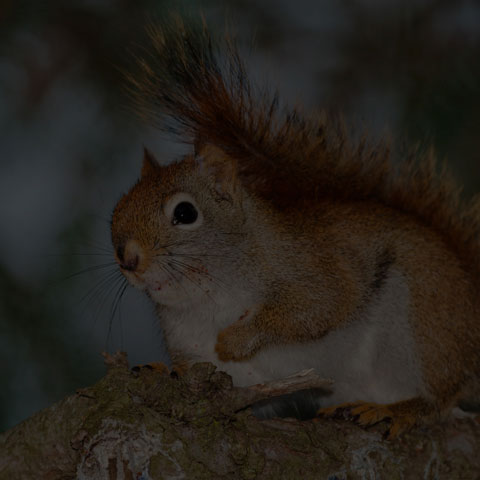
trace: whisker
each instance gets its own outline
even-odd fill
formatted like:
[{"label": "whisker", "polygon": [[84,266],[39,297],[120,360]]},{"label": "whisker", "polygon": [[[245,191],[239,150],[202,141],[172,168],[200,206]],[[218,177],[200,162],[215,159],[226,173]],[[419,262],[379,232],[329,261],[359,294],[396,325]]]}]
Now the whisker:
[{"label": "whisker", "polygon": [[[126,290],[129,285],[127,280],[123,276],[123,279],[118,286],[118,289],[116,293],[112,302],[109,321],[108,335],[107,339],[111,335],[112,327],[116,312],[119,311],[119,306],[122,298]],[[120,320],[121,349],[123,346],[123,330],[121,322],[121,318]]]},{"label": "whisker", "polygon": [[199,273],[205,275],[206,275],[204,271],[200,268],[182,261],[173,258],[169,261],[181,267],[185,267],[186,268],[190,271],[195,273]]},{"label": "whisker", "polygon": [[[80,303],[87,299],[92,293],[96,293],[96,290],[99,289],[105,284],[113,280],[117,275],[121,275],[120,271],[111,271],[105,274],[107,275],[101,279],[91,287],[89,289],[85,295],[80,299],[79,303]],[[90,303],[93,299],[93,297],[90,297]]]},{"label": "whisker", "polygon": [[178,241],[165,245],[163,245],[159,246],[160,240],[157,240],[154,244],[153,249],[160,248],[165,249],[174,246],[179,246],[183,245],[187,243],[192,243],[194,242],[186,240],[182,241]]},{"label": "whisker", "polygon": [[92,286],[82,298],[79,302],[80,303],[84,302],[85,305],[81,313],[82,317],[85,313],[85,312],[89,306],[92,307],[93,322],[92,327],[94,329],[101,314],[102,310],[107,298],[109,298],[109,294],[122,278],[124,278],[120,271],[118,270],[109,272]]},{"label": "whisker", "polygon": [[114,297],[111,307],[111,314],[110,323],[112,322],[113,318],[118,307],[118,305],[124,292],[128,286],[128,282],[124,277],[121,283],[118,290]]},{"label": "whisker", "polygon": [[113,249],[111,244],[107,244],[96,241],[91,240],[87,242],[83,242],[83,244],[79,245],[76,246],[79,248],[83,248],[86,246],[94,249],[100,251],[107,253],[111,255],[113,254]]},{"label": "whisker", "polygon": [[[174,273],[171,270],[171,265],[169,271],[168,265],[161,265],[162,270],[166,272],[169,277],[173,279],[173,280],[186,294],[190,299],[192,297],[188,291],[176,277]],[[180,273],[182,272],[178,272],[176,273]]]},{"label": "whisker", "polygon": [[178,265],[178,266],[186,268],[192,272],[197,273],[205,277],[210,281],[223,290],[229,294],[231,294],[226,283],[219,278],[209,272],[207,273],[202,269],[194,266],[185,262],[173,258],[169,261]]},{"label": "whisker", "polygon": [[[188,280],[203,291],[205,290],[201,288],[199,284],[190,277],[180,268],[178,268],[173,264],[169,262],[168,263],[168,267],[175,272],[179,274]],[[176,281],[180,284],[181,286],[181,282]],[[183,286],[184,290],[186,289]],[[172,274],[173,276],[173,271]]]},{"label": "whisker", "polygon": [[98,256],[111,257],[113,253],[109,252],[111,253],[75,253],[55,254],[48,254],[45,256],[50,257],[61,257],[80,256]]},{"label": "whisker", "polygon": [[[103,300],[100,305],[98,312],[99,314],[103,310],[107,299],[111,297],[112,292],[116,291],[115,298],[122,286],[125,279],[123,276],[120,276],[115,279],[110,287],[105,293]],[[111,318],[108,325],[108,332],[105,346],[108,350],[108,344],[111,338],[113,319]],[[98,314],[97,317],[95,321],[98,319]]]},{"label": "whisker", "polygon": [[[177,241],[164,245],[159,245],[159,240],[157,240],[154,244],[152,249],[153,253],[157,253],[156,252],[165,250],[171,247],[177,247],[192,244],[198,243],[192,240],[185,240]],[[166,255],[167,255],[171,254],[168,251]]]},{"label": "whisker", "polygon": [[196,258],[196,257],[200,258],[207,257],[231,258],[233,258],[233,256],[216,254],[197,254],[177,253],[164,253],[162,254],[156,254],[155,257],[165,256],[178,257],[191,257]]},{"label": "whisker", "polygon": [[105,223],[108,225],[112,224],[111,223],[111,219],[110,217],[106,217],[102,215],[98,214],[90,214],[91,217],[98,221],[102,221],[100,222]]},{"label": "whisker", "polygon": [[111,293],[117,286],[122,280],[122,274],[115,274],[105,279],[98,287],[97,290],[93,292],[92,299],[95,299],[95,303],[97,304],[98,317],[103,308]]},{"label": "whisker", "polygon": [[74,273],[68,276],[61,279],[60,281],[64,281],[86,273],[111,267],[116,266],[116,262],[111,262],[107,263],[88,267],[80,271]]},{"label": "whisker", "polygon": [[170,267],[192,283],[204,293],[213,303],[217,304],[213,298],[208,292],[208,291],[203,288],[198,280],[193,279],[182,270],[181,265],[176,265],[172,263],[168,262],[168,264]]},{"label": "whisker", "polygon": [[177,265],[182,268],[184,268],[193,273],[205,274],[205,272],[200,269],[200,268],[185,262],[183,262],[179,260],[174,258],[169,258],[171,259],[167,262],[169,263]]}]

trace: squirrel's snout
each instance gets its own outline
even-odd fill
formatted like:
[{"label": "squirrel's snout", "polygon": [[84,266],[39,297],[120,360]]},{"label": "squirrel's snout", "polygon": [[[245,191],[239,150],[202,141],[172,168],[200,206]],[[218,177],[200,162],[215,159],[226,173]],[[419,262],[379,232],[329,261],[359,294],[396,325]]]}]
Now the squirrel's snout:
[{"label": "squirrel's snout", "polygon": [[134,272],[138,269],[142,255],[141,251],[141,247],[134,241],[130,240],[124,245],[119,245],[116,249],[116,253],[117,259],[119,264],[122,269],[127,271]]},{"label": "squirrel's snout", "polygon": [[134,256],[136,257],[127,260],[120,263],[120,267],[125,270],[132,271],[132,272],[136,270],[138,266],[139,260],[138,254]]}]

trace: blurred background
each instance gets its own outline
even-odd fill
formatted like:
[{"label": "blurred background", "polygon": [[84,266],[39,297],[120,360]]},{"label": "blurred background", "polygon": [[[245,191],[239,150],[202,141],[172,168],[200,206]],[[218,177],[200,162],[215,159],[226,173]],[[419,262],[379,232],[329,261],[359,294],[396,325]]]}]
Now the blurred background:
[{"label": "blurred background", "polygon": [[[167,163],[183,150],[162,134],[141,123],[129,110],[120,69],[130,68],[132,51],[145,44],[144,23],[163,16],[180,3],[160,0],[0,0],[0,385],[0,431],[10,427],[47,405],[99,379],[105,373],[100,351],[127,350],[131,364],[165,360],[162,337],[147,299],[128,288],[120,300],[120,280],[109,245],[109,218],[116,202],[139,175],[143,144]],[[278,89],[286,102],[303,104],[307,110],[331,109],[341,111],[350,123],[368,128],[374,136],[390,133],[401,142],[434,144],[440,159],[446,159],[468,196],[480,190],[480,29],[480,1],[455,0],[316,0],[205,0],[181,2],[187,10],[203,10],[213,31],[223,31],[226,16],[235,28],[255,78],[266,79]]]}]

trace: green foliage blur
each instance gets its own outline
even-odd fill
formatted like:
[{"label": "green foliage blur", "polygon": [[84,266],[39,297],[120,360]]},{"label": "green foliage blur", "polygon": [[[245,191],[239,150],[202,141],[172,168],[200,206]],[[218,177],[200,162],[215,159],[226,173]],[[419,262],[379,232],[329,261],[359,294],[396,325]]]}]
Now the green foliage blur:
[{"label": "green foliage blur", "polygon": [[[109,261],[108,216],[116,198],[136,179],[138,157],[145,139],[163,145],[163,138],[144,125],[130,112],[121,72],[134,68],[133,53],[147,44],[145,25],[180,7],[192,13],[203,11],[213,31],[222,32],[227,17],[243,45],[255,44],[247,61],[256,78],[268,77],[289,102],[301,101],[308,110],[328,109],[342,112],[348,121],[377,135],[390,134],[400,143],[433,145],[440,159],[445,159],[469,195],[480,191],[480,150],[476,144],[480,130],[480,6],[473,1],[433,0],[372,2],[365,0],[232,1],[176,2],[161,0],[82,0],[62,1],[0,0],[0,258],[0,430],[8,428],[35,411],[98,379],[104,373],[99,353],[102,348],[76,323],[84,321],[78,303],[112,303],[112,307],[94,309],[95,321],[104,326],[104,339],[118,318],[114,289],[108,287],[118,281],[113,267],[103,279],[91,279],[100,263]],[[15,198],[26,199],[22,189],[27,179],[32,197],[24,204]],[[44,212],[42,201],[52,193],[51,214]],[[78,255],[79,249],[100,258],[97,264],[85,255]],[[55,254],[45,259],[45,251]],[[123,346],[113,341],[111,348]],[[44,193],[34,193],[36,186]]]}]

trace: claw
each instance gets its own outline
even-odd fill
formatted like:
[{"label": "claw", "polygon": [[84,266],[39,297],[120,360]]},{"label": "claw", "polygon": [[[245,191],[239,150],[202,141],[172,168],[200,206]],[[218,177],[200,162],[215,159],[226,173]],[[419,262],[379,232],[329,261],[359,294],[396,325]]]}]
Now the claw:
[{"label": "claw", "polygon": [[343,418],[350,419],[362,427],[368,427],[386,420],[390,422],[390,425],[383,438],[391,439],[396,437],[412,428],[416,423],[416,417],[412,414],[395,414],[390,406],[372,403],[354,402],[339,405],[318,410],[317,416],[335,418]]}]

